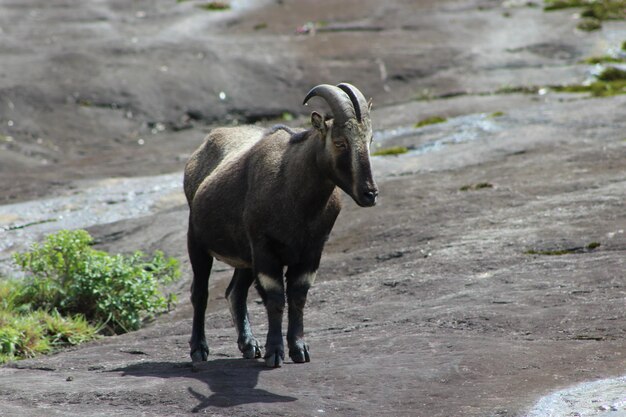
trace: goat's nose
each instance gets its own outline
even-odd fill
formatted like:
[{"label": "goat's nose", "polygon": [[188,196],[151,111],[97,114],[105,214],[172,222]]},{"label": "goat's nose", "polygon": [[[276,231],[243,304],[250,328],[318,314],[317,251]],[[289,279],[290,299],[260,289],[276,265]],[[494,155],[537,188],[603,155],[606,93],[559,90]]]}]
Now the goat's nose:
[{"label": "goat's nose", "polygon": [[363,196],[365,201],[367,205],[375,205],[378,194],[378,190],[374,189],[375,190],[367,190],[363,192]]},{"label": "goat's nose", "polygon": [[371,191],[366,191],[365,194],[368,198],[376,198],[378,195],[378,191],[376,190],[369,190]]}]

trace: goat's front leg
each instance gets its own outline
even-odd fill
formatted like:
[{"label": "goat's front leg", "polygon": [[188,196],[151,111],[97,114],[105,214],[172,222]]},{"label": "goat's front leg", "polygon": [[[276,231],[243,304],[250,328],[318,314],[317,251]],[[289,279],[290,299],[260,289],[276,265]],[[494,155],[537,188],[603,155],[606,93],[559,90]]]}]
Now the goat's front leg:
[{"label": "goat's front leg", "polygon": [[287,338],[290,358],[296,363],[310,362],[309,348],[304,339],[303,313],[308,291],[315,279],[316,275],[316,271],[310,272],[304,272],[301,270],[289,268],[286,275],[287,281],[288,315],[288,329]]},{"label": "goat's front leg", "polygon": [[256,285],[264,303],[266,308],[268,320],[268,330],[266,342],[264,359],[267,367],[280,367],[284,360],[284,347],[282,331],[282,322],[285,303],[285,297],[282,264],[271,256],[267,255],[263,255],[261,250],[254,248],[254,264],[256,279]]}]

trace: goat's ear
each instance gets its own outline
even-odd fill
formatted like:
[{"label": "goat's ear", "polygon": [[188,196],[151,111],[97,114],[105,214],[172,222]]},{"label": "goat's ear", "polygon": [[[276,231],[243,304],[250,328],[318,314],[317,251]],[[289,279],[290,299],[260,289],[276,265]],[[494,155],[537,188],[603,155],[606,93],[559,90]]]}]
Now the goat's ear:
[{"label": "goat's ear", "polygon": [[323,136],[324,135],[325,135],[327,127],[326,126],[325,122],[325,118],[317,112],[313,111],[311,115],[311,122],[314,128],[321,132]]},{"label": "goat's ear", "polygon": [[370,111],[372,107],[372,104],[373,100],[371,97],[368,101],[368,111]]}]

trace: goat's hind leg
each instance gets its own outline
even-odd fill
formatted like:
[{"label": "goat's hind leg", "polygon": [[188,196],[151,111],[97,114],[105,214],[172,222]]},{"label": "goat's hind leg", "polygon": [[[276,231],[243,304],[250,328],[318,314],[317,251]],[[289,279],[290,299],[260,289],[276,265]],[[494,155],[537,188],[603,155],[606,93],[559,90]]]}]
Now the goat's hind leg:
[{"label": "goat's hind leg", "polygon": [[237,342],[239,349],[242,353],[244,358],[249,359],[261,357],[261,351],[257,340],[252,333],[247,310],[247,301],[248,289],[254,281],[254,276],[251,269],[244,269],[236,268],[233,277],[226,291],[226,299],[228,300],[233,321],[237,330],[238,338]]},{"label": "goat's hind leg", "polygon": [[205,315],[208,297],[208,285],[213,259],[194,239],[190,230],[188,237],[188,248],[189,256],[193,272],[193,280],[191,290],[191,299],[194,311],[193,318],[192,333],[190,341],[190,354],[193,362],[207,361],[209,350],[205,334]]}]

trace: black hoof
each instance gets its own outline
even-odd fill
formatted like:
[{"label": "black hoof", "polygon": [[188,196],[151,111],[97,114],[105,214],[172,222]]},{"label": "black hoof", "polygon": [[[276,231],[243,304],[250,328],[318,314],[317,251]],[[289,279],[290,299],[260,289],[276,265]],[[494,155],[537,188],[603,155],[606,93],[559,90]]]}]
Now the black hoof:
[{"label": "black hoof", "polygon": [[240,337],[238,341],[238,347],[242,354],[245,359],[252,359],[261,357],[261,350],[258,342],[255,337]]},{"label": "black hoof", "polygon": [[243,358],[247,359],[251,359],[260,358],[261,356],[261,351],[259,346],[257,345],[251,345],[243,350],[242,349],[243,357]]},{"label": "black hoof", "polygon": [[308,345],[303,344],[299,346],[289,349],[289,355],[294,363],[301,363],[310,362],[310,359]]},{"label": "black hoof", "polygon": [[284,352],[278,349],[275,350],[266,352],[265,357],[265,362],[266,366],[272,368],[276,368],[281,367],[284,360]]},{"label": "black hoof", "polygon": [[192,348],[190,355],[192,360],[192,362],[199,362],[206,361],[208,360],[209,350],[208,346],[204,343],[201,344],[201,345],[194,349]]}]

